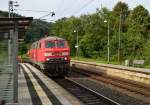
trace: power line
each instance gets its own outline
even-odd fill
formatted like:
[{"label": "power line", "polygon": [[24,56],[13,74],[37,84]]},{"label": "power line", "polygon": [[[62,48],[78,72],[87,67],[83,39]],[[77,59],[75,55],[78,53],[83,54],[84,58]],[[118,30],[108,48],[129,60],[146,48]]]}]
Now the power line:
[{"label": "power line", "polygon": [[[72,9],[75,5],[76,4],[74,0],[73,1],[73,2],[69,3],[74,5],[69,5],[69,7],[64,9],[62,13],[61,12],[60,16],[63,16],[65,12],[68,14],[66,11],[69,10],[69,12],[72,11],[71,7]],[[78,0],[75,1],[77,2]]]},{"label": "power line", "polygon": [[47,12],[48,13],[50,11],[46,11],[36,10],[26,10],[22,9],[18,9],[16,10],[22,11],[35,12]]},{"label": "power line", "polygon": [[51,15],[52,18],[55,14],[54,12],[51,12],[39,18],[40,19],[41,19],[50,15]]},{"label": "power line", "polygon": [[61,1],[58,7],[55,12],[58,14],[62,9],[61,8],[64,3],[64,0],[62,0],[62,3]]},{"label": "power line", "polygon": [[56,13],[47,11],[35,10],[25,10],[21,9],[17,9],[15,10],[19,11],[17,10],[22,11],[35,12],[40,13],[38,12],[42,12],[49,13],[45,15],[40,17],[39,19],[49,16],[49,15],[54,16],[55,14]]},{"label": "power line", "polygon": [[[43,16],[39,17],[39,19],[41,19],[48,16],[51,15],[52,17],[56,14],[53,12],[46,11],[36,10],[27,10],[19,9],[15,9],[16,11],[20,10],[18,11],[24,11],[37,12],[37,13],[42,12],[49,13]],[[45,20],[47,20],[46,18]],[[43,19],[43,20],[44,20],[45,19]]]},{"label": "power line", "polygon": [[64,6],[64,0],[61,0],[61,1],[58,7],[55,12],[57,17],[60,17],[63,11],[62,6],[63,4]]},{"label": "power line", "polygon": [[[78,13],[83,9],[90,5],[93,1],[94,1],[96,0],[91,0],[85,4],[72,14],[77,14]],[[65,11],[64,11],[62,15],[59,16],[62,17]],[[76,4],[77,3],[73,3],[71,4]],[[73,7],[75,5],[71,6]],[[72,9],[69,11],[70,12]],[[68,14],[70,13],[65,13]]]},{"label": "power line", "polygon": [[[70,3],[69,2],[69,7],[67,8],[65,8],[61,6],[62,8],[59,9],[61,10],[57,12],[56,10],[56,13],[57,19],[62,18],[64,15],[64,13],[67,13],[65,12],[69,10],[70,12],[70,8],[73,8],[76,3],[74,3],[78,0],[74,1],[74,0]],[[64,0],[63,0],[61,5],[64,5],[62,4],[66,5],[65,4]],[[72,4],[74,5],[71,5]],[[56,17],[55,16],[55,18],[56,18]]]},{"label": "power line", "polygon": [[[58,15],[59,13],[59,11],[62,11],[62,7],[61,9],[62,6],[60,6],[64,4],[64,0],[62,0],[62,2],[60,4],[58,9],[56,9],[55,13],[57,10],[58,13],[57,13],[58,16],[56,17],[63,17],[64,13],[67,14],[68,14],[70,13],[65,13],[68,9],[69,10],[69,12],[73,9],[70,10],[70,7],[72,7],[73,8],[75,5],[76,4],[74,0],[71,4],[72,4],[74,5],[69,6],[69,8],[68,8],[64,10],[63,11],[63,12],[60,13],[60,15]],[[32,10],[28,9],[30,10],[18,9],[16,10],[21,11],[34,12],[38,12],[36,13],[42,12],[49,13],[39,18],[42,18],[50,15],[52,13],[49,11],[36,10]],[[73,15],[78,13],[88,6],[93,2],[96,0],[91,0],[89,1],[77,10],[71,14],[73,14]],[[75,3],[73,3],[73,2],[74,2]]]},{"label": "power line", "polygon": [[76,11],[75,10],[74,14],[80,13],[79,12],[90,4],[94,1],[96,0],[91,0],[88,2]]}]

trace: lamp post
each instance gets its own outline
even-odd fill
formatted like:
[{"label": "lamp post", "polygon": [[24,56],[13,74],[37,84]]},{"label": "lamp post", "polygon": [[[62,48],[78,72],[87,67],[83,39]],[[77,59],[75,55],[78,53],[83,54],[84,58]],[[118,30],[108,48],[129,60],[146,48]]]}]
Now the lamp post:
[{"label": "lamp post", "polygon": [[107,38],[108,36],[107,41],[107,63],[111,62],[110,61],[110,21],[108,20],[104,20],[104,23],[107,23],[107,35],[108,33]]},{"label": "lamp post", "polygon": [[118,60],[119,64],[121,64],[121,60],[120,57],[121,59],[120,54],[121,50],[120,52],[121,47],[120,49],[121,45],[121,38],[120,33],[121,35],[121,30],[122,18],[122,14],[120,14],[119,25],[119,34],[118,38],[119,36],[118,40],[119,38],[118,43]]},{"label": "lamp post", "polygon": [[76,42],[75,49],[76,47],[76,60],[78,57],[78,52],[79,48],[78,39],[78,31],[76,30],[74,30],[74,33],[77,33]]}]

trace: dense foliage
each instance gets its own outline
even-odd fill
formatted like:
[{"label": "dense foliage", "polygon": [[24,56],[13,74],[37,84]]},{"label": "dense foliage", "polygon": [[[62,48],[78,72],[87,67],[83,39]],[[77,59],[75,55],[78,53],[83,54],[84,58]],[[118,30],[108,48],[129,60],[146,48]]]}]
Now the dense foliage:
[{"label": "dense foliage", "polygon": [[[77,33],[79,37],[79,50],[80,56],[91,58],[97,58],[105,60],[107,59],[107,38],[108,20],[110,23],[110,55],[111,61],[118,61],[118,57],[119,37],[119,25],[120,27],[120,59],[122,62],[126,59],[132,60],[135,59],[142,59],[146,60],[147,63],[150,62],[150,15],[148,11],[142,5],[136,6],[133,10],[129,10],[128,6],[127,4],[122,2],[118,2],[115,6],[112,11],[108,10],[107,8],[97,9],[97,12],[93,14],[87,15],[83,15],[79,17],[77,17],[63,18],[57,21],[53,25],[53,31],[52,29],[53,34],[66,38],[69,42],[71,49],[72,53],[70,54],[75,55],[76,48],[75,47],[77,39]],[[107,20],[107,23],[104,23],[104,20]],[[73,31],[76,30],[76,32]]]},{"label": "dense foliage", "polygon": [[44,37],[46,36],[44,35],[48,35],[49,31],[51,34],[51,26],[52,24],[38,19],[34,19],[27,31],[25,40],[27,43],[31,43],[40,39]]}]

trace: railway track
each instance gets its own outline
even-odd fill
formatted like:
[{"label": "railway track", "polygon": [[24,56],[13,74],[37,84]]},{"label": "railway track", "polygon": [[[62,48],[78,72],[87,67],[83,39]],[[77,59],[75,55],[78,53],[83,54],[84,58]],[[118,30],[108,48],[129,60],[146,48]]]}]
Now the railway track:
[{"label": "railway track", "polygon": [[120,105],[120,104],[114,101],[109,98],[108,98],[101,94],[92,90],[89,88],[81,84],[80,84],[73,80],[68,78],[64,78],[66,79],[54,79],[55,83],[56,82],[68,91],[78,98],[83,104],[84,105]]},{"label": "railway track", "polygon": [[[120,104],[101,94],[92,90],[89,88],[83,85],[78,83],[72,79],[70,78],[53,78],[54,81],[60,85],[65,89],[71,93],[80,100],[83,104],[84,105],[120,105]],[[28,65],[25,64],[25,67],[27,67],[33,75],[38,81],[41,85],[42,86],[44,86],[40,80]],[[51,93],[48,90],[47,88],[46,91],[48,91],[47,93]],[[43,89],[45,90],[45,86]],[[58,101],[53,101],[56,102]]]},{"label": "railway track", "polygon": [[142,95],[146,97],[150,97],[150,91],[149,87],[150,87],[149,85],[136,82],[133,82],[133,81],[120,78],[111,76],[106,76],[108,75],[99,74],[94,72],[88,71],[90,72],[86,71],[80,70],[75,69],[74,71],[79,73],[87,75],[91,78],[97,80],[106,84],[112,85],[126,90],[132,92],[136,93],[137,94]]},{"label": "railway track", "polygon": [[[73,71],[69,77],[63,78],[54,78],[52,79],[65,89],[71,93],[76,97],[85,105],[132,105],[149,105],[149,102],[142,101],[138,99],[131,97],[127,95],[123,95],[123,93],[116,93],[116,91],[108,89],[104,89],[107,88],[109,87],[106,87],[100,86],[98,82],[92,82],[96,80],[97,80],[104,83],[108,85],[113,85],[111,82],[116,80],[109,80],[113,78],[111,78],[106,76],[106,77],[102,75],[100,76],[96,74],[92,73],[86,71],[86,73],[82,71]],[[97,77],[104,78],[104,77],[107,79],[100,79]],[[144,86],[140,86],[141,89]],[[119,84],[119,80],[115,82],[118,82]],[[134,85],[137,83],[133,83]],[[146,89],[149,90],[149,88]]]}]

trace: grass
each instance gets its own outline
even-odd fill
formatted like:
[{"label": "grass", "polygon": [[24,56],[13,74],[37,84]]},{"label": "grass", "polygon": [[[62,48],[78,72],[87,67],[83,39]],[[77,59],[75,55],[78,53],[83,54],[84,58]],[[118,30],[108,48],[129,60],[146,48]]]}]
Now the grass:
[{"label": "grass", "polygon": [[0,61],[4,61],[8,59],[7,54],[7,52],[3,52],[5,51],[1,52],[0,53]]},{"label": "grass", "polygon": [[[107,61],[101,58],[93,59],[95,58],[86,58],[79,56],[81,57],[76,58],[78,57],[71,57],[72,60],[77,60],[81,61],[90,62],[102,63],[107,64]],[[111,61],[110,64],[120,65],[118,64],[120,63],[113,61]]]},{"label": "grass", "polygon": [[150,64],[146,65],[145,64],[144,68],[150,69]]},{"label": "grass", "polygon": [[28,58],[27,54],[23,54],[23,55],[20,56],[25,59]]}]

